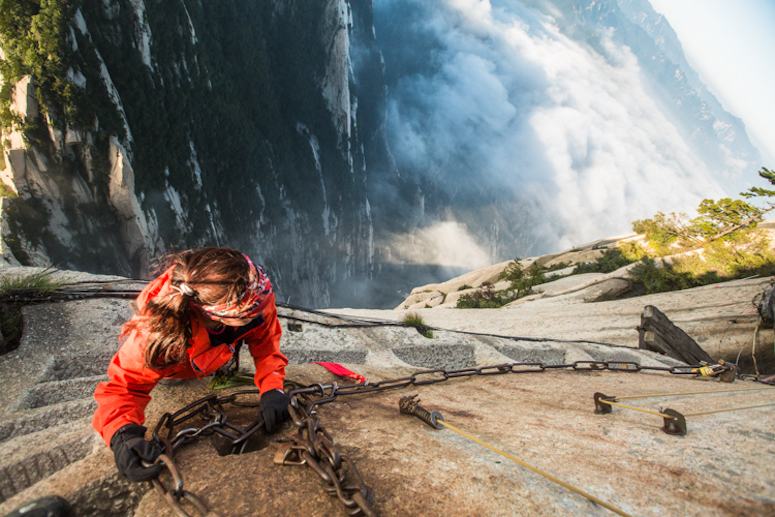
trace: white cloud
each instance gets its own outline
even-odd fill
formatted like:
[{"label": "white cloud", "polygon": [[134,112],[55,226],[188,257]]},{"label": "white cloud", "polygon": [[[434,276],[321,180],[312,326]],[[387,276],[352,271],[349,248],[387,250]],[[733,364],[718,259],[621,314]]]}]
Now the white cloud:
[{"label": "white cloud", "polygon": [[443,221],[410,233],[393,236],[389,244],[391,255],[391,261],[401,264],[415,264],[474,269],[490,264],[490,256],[471,235],[463,225],[455,221]]},{"label": "white cloud", "polygon": [[447,0],[434,3],[433,17],[422,23],[441,43],[439,66],[434,74],[403,77],[391,95],[389,118],[393,146],[402,166],[447,180],[451,190],[479,187],[475,184],[467,185],[464,178],[472,169],[498,188],[499,193],[508,192],[515,205],[536,202],[548,224],[539,229],[544,248],[556,248],[628,231],[630,222],[660,210],[689,211],[700,198],[720,195],[722,190],[645,88],[637,59],[630,50],[604,37],[604,55],[561,34],[551,17],[528,10],[516,3],[495,7],[485,0]]}]

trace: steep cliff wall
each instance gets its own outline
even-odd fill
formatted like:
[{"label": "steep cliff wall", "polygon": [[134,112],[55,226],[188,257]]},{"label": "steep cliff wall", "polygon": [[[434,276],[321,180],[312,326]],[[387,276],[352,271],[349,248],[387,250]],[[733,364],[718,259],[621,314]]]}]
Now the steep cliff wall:
[{"label": "steep cliff wall", "polygon": [[525,0],[510,2],[387,0],[163,0],[0,0],[0,178],[2,253],[6,260],[128,275],[147,275],[151,258],[171,248],[216,244],[240,247],[268,266],[282,298],[321,305],[395,305],[413,285],[436,281],[490,262],[555,250],[628,230],[629,222],[660,211],[688,210],[702,198],[738,193],[761,165],[741,121],[725,111],[691,68],[670,25],[643,0]]},{"label": "steep cliff wall", "polygon": [[129,275],[146,275],[151,257],[172,248],[210,244],[231,245],[248,251],[268,266],[282,295],[300,302],[329,304],[333,287],[351,279],[369,279],[374,266],[375,212],[369,197],[385,182],[399,181],[382,133],[384,102],[381,57],[374,41],[370,3],[335,0],[218,1],[77,0],[53,6],[32,2],[10,3],[0,23],[3,83],[3,183],[18,194],[3,199],[4,256],[26,264],[46,264]]}]

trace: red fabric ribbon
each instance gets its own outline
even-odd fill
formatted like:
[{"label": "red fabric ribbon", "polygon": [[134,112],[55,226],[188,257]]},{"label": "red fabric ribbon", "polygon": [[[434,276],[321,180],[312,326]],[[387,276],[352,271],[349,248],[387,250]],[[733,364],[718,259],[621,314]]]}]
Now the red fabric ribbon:
[{"label": "red fabric ribbon", "polygon": [[352,379],[360,384],[364,384],[367,382],[367,378],[350,370],[338,363],[330,362],[313,362],[325,368],[333,374],[339,377]]}]

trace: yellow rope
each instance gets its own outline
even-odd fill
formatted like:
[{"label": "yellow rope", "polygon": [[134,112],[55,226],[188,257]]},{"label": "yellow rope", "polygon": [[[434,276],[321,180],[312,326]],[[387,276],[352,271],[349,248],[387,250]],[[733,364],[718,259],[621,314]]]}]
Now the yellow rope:
[{"label": "yellow rope", "polygon": [[763,387],[759,388],[742,389],[728,390],[710,390],[687,392],[656,393],[648,393],[646,394],[616,397],[617,400],[630,400],[646,398],[667,397],[676,396],[709,394],[722,393],[728,393],[747,392],[771,390],[775,391],[775,388],[769,387]]},{"label": "yellow rope", "polygon": [[547,472],[540,469],[503,450],[499,449],[475,436],[468,433],[443,420],[436,421],[446,428],[486,448],[551,481],[563,487],[568,490],[584,497],[590,501],[619,515],[626,517],[630,517],[630,515],[615,506],[605,502],[575,486],[560,479]]},{"label": "yellow rope", "polygon": [[727,408],[725,409],[713,410],[701,412],[691,413],[684,414],[685,417],[694,416],[699,416],[719,413],[730,412],[748,409],[759,408],[764,407],[775,406],[775,401],[770,403],[747,406]]},{"label": "yellow rope", "polygon": [[664,418],[674,419],[676,417],[661,412],[640,407],[634,406],[629,405],[607,400],[601,398],[597,402],[608,404],[608,405],[620,407],[633,410],[640,412],[657,416]]},{"label": "yellow rope", "polygon": [[[683,417],[700,416],[721,413],[772,406],[775,406],[775,402],[762,404],[736,407],[692,413],[683,413]],[[603,399],[597,400],[601,403],[633,410],[644,413],[670,419],[674,419],[674,416],[657,411]],[[748,390],[733,390],[736,391],[750,391]]]}]

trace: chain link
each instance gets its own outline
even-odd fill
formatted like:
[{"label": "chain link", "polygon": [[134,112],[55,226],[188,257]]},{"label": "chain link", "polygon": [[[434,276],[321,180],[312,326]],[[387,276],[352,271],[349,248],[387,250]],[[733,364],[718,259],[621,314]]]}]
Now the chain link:
[{"label": "chain link", "polygon": [[[374,383],[339,385],[335,382],[329,384],[297,385],[289,391],[289,411],[296,433],[282,440],[288,443],[275,458],[275,463],[285,465],[307,465],[319,476],[329,494],[338,498],[350,515],[374,516],[373,493],[363,480],[356,466],[338,450],[331,435],[321,424],[317,408],[344,396],[375,394],[415,386],[424,386],[442,383],[451,379],[494,375],[540,373],[549,370],[566,370],[582,372],[605,371],[634,373],[648,371],[662,372],[674,375],[700,375],[734,379],[735,370],[733,365],[722,363],[714,365],[684,366],[645,366],[630,361],[578,361],[564,364],[548,364],[540,362],[515,362],[450,370],[444,369],[420,370],[408,376],[379,381]],[[179,517],[214,516],[201,499],[186,490],[183,479],[173,460],[174,454],[179,448],[204,436],[218,435],[227,439],[231,454],[243,453],[251,437],[263,430],[263,422],[257,412],[256,420],[242,427],[229,423],[225,406],[257,407],[259,402],[247,400],[259,394],[256,388],[238,390],[226,395],[210,394],[187,405],[173,413],[165,413],[154,428],[153,436],[164,444],[165,454],[159,460],[171,475],[173,488],[166,487],[159,479],[153,480],[153,485]],[[191,425],[176,431],[182,424],[187,424],[198,418],[203,423],[199,428]],[[195,513],[185,509],[184,503],[193,508]]]},{"label": "chain link", "polygon": [[[324,396],[319,399],[311,399],[306,395],[292,393],[289,411],[293,423],[298,431],[288,438],[289,444],[285,449],[280,451],[274,462],[283,465],[308,465],[323,481],[327,493],[337,497],[350,515],[375,516],[372,491],[364,482],[356,466],[339,452],[332,437],[322,425],[315,408],[324,400],[330,400],[325,395],[326,388],[321,386]],[[336,385],[334,384],[331,391],[336,392]]]}]

